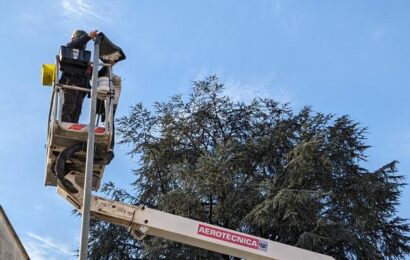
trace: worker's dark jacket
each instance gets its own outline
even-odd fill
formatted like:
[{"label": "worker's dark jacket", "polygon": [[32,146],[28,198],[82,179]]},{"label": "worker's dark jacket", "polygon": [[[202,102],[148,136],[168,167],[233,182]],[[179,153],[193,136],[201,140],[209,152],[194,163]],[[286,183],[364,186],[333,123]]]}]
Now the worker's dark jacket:
[{"label": "worker's dark jacket", "polygon": [[[61,84],[72,85],[80,87],[89,88],[90,88],[89,80],[90,78],[90,70],[84,69],[84,71],[80,71],[76,73],[63,72],[60,81]],[[89,34],[86,34],[80,37],[76,38],[75,38],[69,42],[66,46],[72,48],[83,50],[85,50],[87,42],[92,39],[87,35]]]}]

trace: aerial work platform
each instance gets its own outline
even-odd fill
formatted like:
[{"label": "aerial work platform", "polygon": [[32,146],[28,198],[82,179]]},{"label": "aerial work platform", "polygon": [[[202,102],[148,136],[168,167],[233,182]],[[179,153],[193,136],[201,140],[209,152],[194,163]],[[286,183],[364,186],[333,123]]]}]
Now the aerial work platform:
[{"label": "aerial work platform", "polygon": [[[248,259],[263,260],[292,260],[296,259],[311,260],[332,260],[332,257],[232,230],[148,208],[144,205],[130,205],[92,195],[91,190],[97,191],[104,173],[105,166],[109,163],[109,157],[112,147],[114,128],[114,115],[121,89],[121,78],[112,74],[112,63],[126,58],[121,49],[108,40],[103,33],[99,33],[94,43],[93,82],[92,90],[57,83],[62,56],[61,52],[57,57],[55,65],[43,65],[43,84],[52,85],[52,92],[48,122],[47,145],[45,175],[45,186],[57,186],[57,193],[73,205],[82,215],[83,222],[81,228],[80,260],[87,260],[89,219],[90,217],[128,228],[132,236],[139,240],[148,235],[164,238],[227,255]],[[90,124],[73,123],[61,121],[62,107],[64,96],[64,91],[70,89],[91,93]],[[99,81],[108,83],[106,87],[96,88],[97,70],[99,66],[107,67],[108,77]],[[105,107],[105,119],[103,123],[95,120],[95,106],[97,97]],[[74,50],[64,50],[75,59],[87,56]],[[97,65],[99,59],[102,63]]]},{"label": "aerial work platform", "polygon": [[[90,61],[80,59],[86,57],[80,52],[87,52],[63,47],[61,52],[57,55],[55,64],[51,65],[43,65],[43,85],[52,85],[52,90],[48,121],[48,129],[46,149],[46,164],[44,178],[44,182],[46,186],[57,186],[59,177],[57,161],[62,152],[71,147],[77,145],[76,149],[70,155],[64,162],[64,175],[73,173],[81,184],[84,177],[86,157],[85,149],[89,130],[89,125],[81,123],[76,123],[64,122],[61,120],[62,110],[62,106],[64,102],[64,91],[70,90],[74,90],[82,92],[86,95],[90,94],[90,89],[69,85],[59,84],[58,82],[60,71],[63,70],[61,63],[69,63],[71,58],[73,65],[82,63],[85,64]],[[114,113],[118,102],[121,90],[121,78],[112,73],[112,64],[125,58],[125,55],[120,48],[114,45],[104,34],[99,33],[100,51],[100,66],[105,69],[107,75],[100,78],[101,85],[98,89],[98,93],[99,105],[103,104],[105,112],[105,118],[104,122],[97,122],[95,129],[95,144],[92,185],[92,189],[96,192],[99,188],[101,179],[103,175],[105,167],[110,161],[111,143],[113,140]]]}]

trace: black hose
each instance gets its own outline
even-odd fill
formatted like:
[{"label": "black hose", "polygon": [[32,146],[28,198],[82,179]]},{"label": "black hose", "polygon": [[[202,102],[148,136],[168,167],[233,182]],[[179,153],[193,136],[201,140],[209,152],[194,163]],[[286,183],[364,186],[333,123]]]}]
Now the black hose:
[{"label": "black hose", "polygon": [[61,182],[64,187],[68,190],[73,193],[77,193],[78,191],[71,182],[66,179],[65,180],[65,175],[69,174],[68,173],[66,165],[66,161],[74,154],[79,151],[83,149],[83,143],[78,143],[64,149],[58,156],[55,163],[55,170],[57,177]]}]

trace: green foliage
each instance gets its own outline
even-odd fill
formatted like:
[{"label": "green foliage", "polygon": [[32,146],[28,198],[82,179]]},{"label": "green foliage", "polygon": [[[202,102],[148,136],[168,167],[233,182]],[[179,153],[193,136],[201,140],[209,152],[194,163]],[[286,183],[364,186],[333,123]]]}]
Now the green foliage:
[{"label": "green foliage", "polygon": [[[135,171],[134,196],[129,195],[111,185],[106,185],[106,191],[118,199],[133,204],[144,204],[157,209],[288,244],[331,255],[338,259],[400,259],[410,252],[409,223],[395,214],[404,178],[397,174],[397,161],[392,161],[374,172],[360,166],[366,160],[366,130],[347,116],[337,116],[313,112],[309,106],[296,113],[286,104],[281,105],[273,100],[257,98],[249,104],[235,102],[223,95],[224,87],[214,75],[203,80],[193,82],[193,92],[186,101],[180,96],[173,96],[169,101],[155,104],[155,111],[151,112],[139,104],[132,107],[130,114],[118,120],[118,131],[121,136],[121,143],[131,145],[130,155],[138,161],[138,167]],[[92,227],[90,251],[93,259],[228,259],[230,257],[156,238],[149,238],[139,242],[134,242],[124,230],[102,222],[95,222]]]}]

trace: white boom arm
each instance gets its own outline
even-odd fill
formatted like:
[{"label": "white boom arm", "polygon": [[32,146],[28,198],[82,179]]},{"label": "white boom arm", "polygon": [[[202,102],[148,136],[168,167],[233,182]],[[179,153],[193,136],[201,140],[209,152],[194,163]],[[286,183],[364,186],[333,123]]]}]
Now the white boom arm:
[{"label": "white boom arm", "polygon": [[[171,214],[148,208],[144,206],[137,206],[129,205],[95,196],[92,196],[91,203],[91,217],[129,228],[132,235],[137,239],[142,239],[147,235],[151,235],[179,242],[193,246],[221,253],[246,259],[278,259],[292,260],[296,259],[311,260],[329,260],[333,259],[332,257],[306,250],[250,235]],[[65,177],[70,180],[76,187],[80,191],[75,194],[69,192],[59,185],[57,187],[57,192],[75,206],[78,210],[81,209],[82,195],[82,188],[77,185],[73,176],[69,174]]]}]

